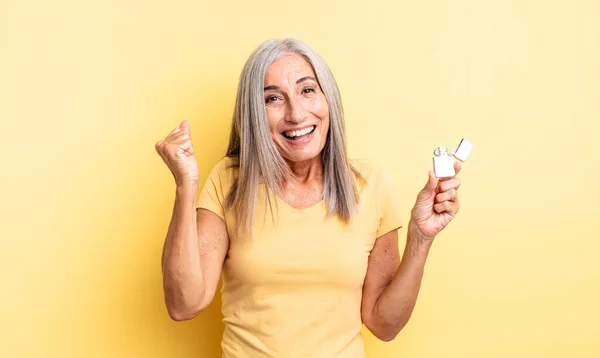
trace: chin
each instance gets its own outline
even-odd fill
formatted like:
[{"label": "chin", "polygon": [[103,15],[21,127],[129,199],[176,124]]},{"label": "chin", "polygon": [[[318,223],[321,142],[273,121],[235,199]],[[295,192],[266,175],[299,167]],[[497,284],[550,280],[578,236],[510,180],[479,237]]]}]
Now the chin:
[{"label": "chin", "polygon": [[313,160],[318,159],[320,159],[321,152],[318,152],[314,153],[304,153],[300,154],[300,153],[294,155],[286,154],[282,155],[285,160],[290,162],[299,163]]},{"label": "chin", "polygon": [[324,145],[317,145],[318,141],[315,141],[309,145],[304,147],[290,146],[285,146],[285,145],[280,147],[280,152],[283,158],[287,161],[297,163],[311,161],[316,160],[320,160],[322,152]]}]

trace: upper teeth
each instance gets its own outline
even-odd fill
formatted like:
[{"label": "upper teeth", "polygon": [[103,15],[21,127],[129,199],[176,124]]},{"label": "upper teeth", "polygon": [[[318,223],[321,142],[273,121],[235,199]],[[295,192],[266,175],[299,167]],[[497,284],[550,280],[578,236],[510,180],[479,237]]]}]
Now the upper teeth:
[{"label": "upper teeth", "polygon": [[294,137],[304,135],[312,131],[314,127],[315,126],[311,126],[301,130],[289,131],[285,132],[285,135],[289,137]]}]

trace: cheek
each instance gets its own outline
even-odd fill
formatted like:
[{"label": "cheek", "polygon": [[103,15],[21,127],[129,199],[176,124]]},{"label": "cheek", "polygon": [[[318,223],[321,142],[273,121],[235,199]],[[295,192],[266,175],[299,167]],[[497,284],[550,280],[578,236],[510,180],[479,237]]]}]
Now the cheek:
[{"label": "cheek", "polygon": [[322,136],[322,142],[324,142],[326,141],[329,130],[330,124],[328,116],[327,118],[323,120],[322,131],[321,130]]},{"label": "cheek", "polygon": [[271,109],[267,108],[266,115],[269,128],[269,131],[274,135],[278,134],[278,129],[277,129],[279,121],[276,111],[275,111]]},{"label": "cheek", "polygon": [[321,119],[323,127],[322,133],[327,134],[330,125],[329,116],[329,109],[327,101],[323,98],[323,99],[319,104],[317,108],[315,108],[315,114]]},{"label": "cheek", "polygon": [[330,128],[329,111],[327,101],[324,100],[320,102],[318,107],[315,107],[315,111],[314,113],[321,121],[321,146],[326,142],[328,133]]},{"label": "cheek", "polygon": [[319,96],[319,101],[317,101],[315,109],[315,112],[317,112],[318,117],[322,118],[324,121],[326,117],[328,122],[329,112],[328,102],[324,96],[324,95]]}]

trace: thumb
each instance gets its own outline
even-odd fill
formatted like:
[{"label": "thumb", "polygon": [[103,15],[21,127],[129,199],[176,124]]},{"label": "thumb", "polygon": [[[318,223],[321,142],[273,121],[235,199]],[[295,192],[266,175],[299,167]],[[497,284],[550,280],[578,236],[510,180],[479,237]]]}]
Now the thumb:
[{"label": "thumb", "polygon": [[189,134],[191,131],[191,127],[190,123],[186,120],[183,120],[180,125],[180,128],[183,130],[187,131]]},{"label": "thumb", "polygon": [[436,190],[439,180],[432,171],[429,171],[429,176],[428,180],[426,184],[419,192],[417,196],[416,205],[428,205],[433,202],[433,200],[436,194]]},{"label": "thumb", "polygon": [[422,191],[425,193],[430,194],[435,192],[438,184],[439,180],[435,175],[433,171],[429,171],[429,177],[427,182]]}]

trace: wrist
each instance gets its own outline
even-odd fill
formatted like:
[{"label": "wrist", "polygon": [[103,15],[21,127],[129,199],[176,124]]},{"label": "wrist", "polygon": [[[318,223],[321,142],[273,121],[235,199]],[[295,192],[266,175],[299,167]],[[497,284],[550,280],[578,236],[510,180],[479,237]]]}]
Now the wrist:
[{"label": "wrist", "polygon": [[177,188],[183,187],[181,188],[192,188],[196,187],[197,188],[199,184],[199,179],[197,178],[185,178],[181,179],[175,178],[175,181]]},{"label": "wrist", "polygon": [[191,198],[195,203],[197,193],[198,191],[198,183],[199,182],[191,180],[193,181],[185,181],[177,182],[176,189],[176,196],[180,197],[181,198]]},{"label": "wrist", "polygon": [[426,236],[419,228],[417,224],[411,219],[408,226],[407,231],[408,232],[407,239],[409,242],[420,245],[430,246],[433,242],[434,236]]},{"label": "wrist", "polygon": [[428,255],[431,248],[433,242],[433,238],[428,237],[423,234],[416,224],[410,220],[407,230],[407,238],[402,262],[405,258],[410,261],[417,260],[425,260]]}]

